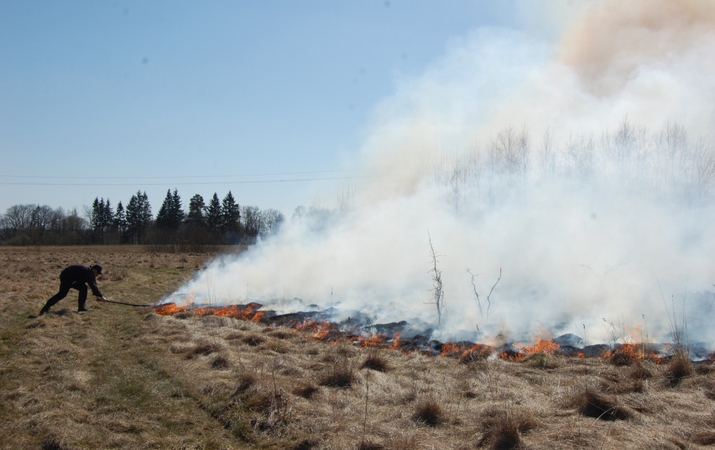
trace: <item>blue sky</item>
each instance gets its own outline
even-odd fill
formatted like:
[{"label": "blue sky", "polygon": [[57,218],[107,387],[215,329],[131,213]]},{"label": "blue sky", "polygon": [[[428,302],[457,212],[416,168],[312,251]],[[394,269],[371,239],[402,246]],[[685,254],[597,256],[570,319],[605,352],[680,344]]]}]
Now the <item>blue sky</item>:
[{"label": "blue sky", "polygon": [[317,1],[10,1],[0,2],[0,196],[0,213],[15,204],[32,203],[82,211],[96,196],[125,204],[137,190],[146,191],[156,213],[168,189],[177,188],[186,208],[190,197],[198,193],[208,200],[215,191],[221,198],[231,189],[239,204],[278,209],[289,215],[297,205],[332,206],[340,190],[365,174],[351,164],[366,138],[366,128],[377,104],[394,93],[399,83],[419,76],[444,54],[449,43],[482,26],[515,27],[515,2],[403,0]]}]

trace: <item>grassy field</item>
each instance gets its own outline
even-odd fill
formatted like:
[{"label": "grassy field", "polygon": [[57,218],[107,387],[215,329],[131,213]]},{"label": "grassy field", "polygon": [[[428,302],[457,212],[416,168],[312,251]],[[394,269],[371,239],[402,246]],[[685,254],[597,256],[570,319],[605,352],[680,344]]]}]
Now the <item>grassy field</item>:
[{"label": "grassy field", "polygon": [[66,265],[100,263],[106,268],[99,287],[107,298],[135,303],[153,303],[176,288],[214,255],[207,253],[159,253],[136,247],[34,248],[0,248],[0,441],[2,448],[37,449],[155,448],[178,449],[466,449],[481,448],[504,449],[694,449],[715,447],[715,370],[710,366],[677,359],[666,365],[628,360],[582,359],[539,353],[515,362],[477,358],[470,360],[403,353],[388,349],[360,348],[348,342],[326,343],[312,339],[311,333],[189,312],[160,317],[151,309],[88,301],[89,313],[77,314],[76,290],[41,318],[32,318],[59,286],[58,274]]}]

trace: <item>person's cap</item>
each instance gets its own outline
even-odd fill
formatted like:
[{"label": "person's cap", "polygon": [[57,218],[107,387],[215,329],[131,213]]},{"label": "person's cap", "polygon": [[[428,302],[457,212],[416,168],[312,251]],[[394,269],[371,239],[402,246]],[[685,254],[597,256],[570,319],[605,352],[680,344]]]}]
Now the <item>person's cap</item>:
[{"label": "person's cap", "polygon": [[96,270],[98,274],[102,274],[102,266],[98,264],[95,264],[90,267],[92,270]]}]

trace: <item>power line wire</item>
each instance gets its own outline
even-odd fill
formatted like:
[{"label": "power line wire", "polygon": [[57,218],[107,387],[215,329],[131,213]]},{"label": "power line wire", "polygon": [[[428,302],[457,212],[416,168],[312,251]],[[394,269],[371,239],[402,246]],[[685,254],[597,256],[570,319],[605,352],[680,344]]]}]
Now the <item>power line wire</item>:
[{"label": "power line wire", "polygon": [[314,171],[284,172],[274,172],[247,174],[219,175],[181,175],[159,176],[53,176],[31,175],[0,175],[0,178],[44,179],[75,179],[79,180],[100,179],[171,179],[177,178],[184,179],[188,178],[192,179],[199,178],[210,178],[214,179],[219,178],[261,177],[276,176],[299,175],[315,174],[334,173],[347,173],[364,172],[360,169],[355,169],[351,170],[336,170]]},{"label": "power line wire", "polygon": [[[273,180],[241,180],[215,181],[189,181],[167,182],[142,182],[141,185],[154,186],[164,186],[168,184],[175,186],[200,185],[249,184],[289,183],[294,182],[323,181],[346,180],[366,179],[370,176],[354,176],[352,177],[333,177],[311,178],[271,179]],[[127,186],[136,185],[136,182],[130,183],[100,183],[96,182],[76,183],[38,182],[4,182],[0,181],[0,185],[13,186]],[[158,179],[163,177],[154,177]]]}]

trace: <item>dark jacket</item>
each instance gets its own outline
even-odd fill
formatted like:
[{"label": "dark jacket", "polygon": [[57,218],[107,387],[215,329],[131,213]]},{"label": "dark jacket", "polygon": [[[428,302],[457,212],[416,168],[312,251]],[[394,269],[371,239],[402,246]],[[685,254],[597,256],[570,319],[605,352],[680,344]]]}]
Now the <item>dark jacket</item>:
[{"label": "dark jacket", "polygon": [[94,296],[101,297],[103,296],[98,288],[94,274],[90,267],[82,265],[72,265],[63,270],[60,275],[60,281],[74,286],[74,285],[87,284],[90,288]]}]

